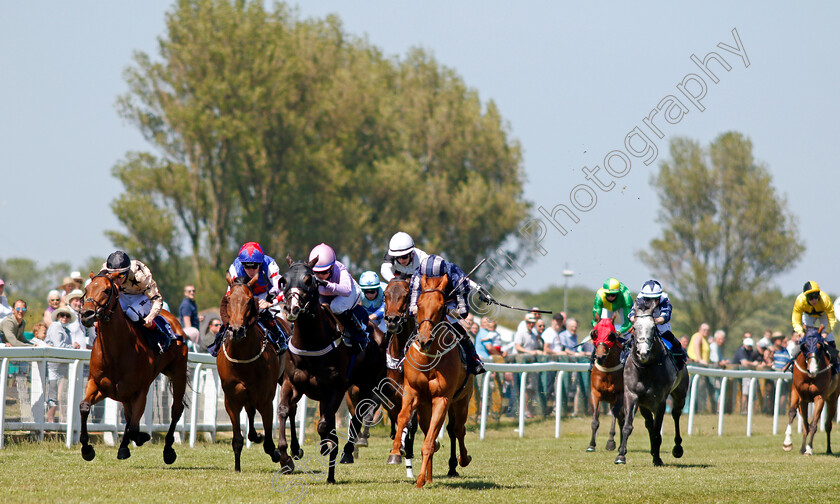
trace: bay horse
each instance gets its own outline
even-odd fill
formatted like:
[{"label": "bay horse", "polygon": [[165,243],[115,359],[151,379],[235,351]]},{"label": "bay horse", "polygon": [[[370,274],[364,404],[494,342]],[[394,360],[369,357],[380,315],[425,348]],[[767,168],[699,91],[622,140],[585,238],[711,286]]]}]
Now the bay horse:
[{"label": "bay horse", "polygon": [[675,426],[675,445],[671,453],[676,459],[683,456],[682,439],[680,435],[679,419],[684,406],[689,385],[688,373],[685,368],[678,369],[661,339],[653,317],[655,305],[650,302],[644,306],[637,305],[633,328],[633,347],[624,367],[624,424],[621,431],[621,442],[615,464],[626,464],[627,441],[633,430],[634,415],[637,407],[644,418],[649,435],[654,466],[662,466],[663,462],[660,456],[660,448],[662,441],[661,430],[666,408],[666,401],[669,393],[673,400],[671,408]]},{"label": "bay horse", "polygon": [[[383,386],[378,388],[376,395],[388,415],[391,424],[390,439],[395,440],[397,419],[401,408],[403,393],[405,348],[410,337],[414,333],[415,323],[414,318],[408,314],[410,288],[409,283],[410,277],[398,275],[389,282],[383,294],[384,310],[384,319],[387,331],[386,368],[387,382],[383,382]],[[405,431],[401,432],[407,478],[414,479],[413,466],[414,453],[413,448],[417,425],[417,416],[415,411],[411,416]],[[359,388],[352,385],[348,391],[348,407],[352,412],[359,401]],[[374,425],[378,421],[371,416],[355,446],[366,446],[369,432],[367,425]],[[395,458],[389,456],[388,464],[400,463],[399,457]],[[372,416],[377,411],[370,411]]]},{"label": "bay horse", "polygon": [[[227,330],[216,360],[218,372],[225,397],[225,408],[231,420],[233,432],[232,446],[235,458],[235,472],[241,472],[240,457],[244,442],[240,426],[240,412],[245,408],[249,423],[248,438],[253,443],[262,442],[264,451],[275,463],[280,461],[280,453],[276,451],[272,436],[273,401],[282,370],[281,357],[258,323],[259,307],[251,289],[258,279],[256,274],[250,281],[245,277],[237,277],[234,281],[228,273],[226,279],[230,288],[220,302],[220,317]],[[253,425],[256,410],[261,414],[265,432],[264,436],[258,433]],[[284,327],[288,331],[284,321],[279,321]]]},{"label": "bay horse", "polygon": [[[791,390],[791,400],[789,412],[789,423],[786,429],[783,450],[788,451],[792,450],[791,429],[798,407],[803,423],[803,437],[800,454],[813,455],[813,440],[818,427],[822,410],[826,406],[827,414],[825,428],[827,439],[827,454],[831,454],[830,435],[840,393],[840,375],[832,375],[832,365],[821,336],[824,326],[818,328],[806,327],[802,342],[803,350],[794,361],[793,378]],[[814,415],[812,421],[808,423],[808,405],[814,402]]]},{"label": "bay horse", "polygon": [[[420,426],[425,434],[422,450],[422,465],[416,483],[417,489],[432,481],[432,461],[436,446],[436,442],[445,418],[448,413],[447,429],[450,437],[451,451],[448,476],[457,476],[456,466],[466,467],[471,461],[464,442],[470,400],[473,392],[473,381],[459,355],[457,331],[445,321],[446,301],[445,290],[449,280],[448,276],[428,277],[424,275],[420,280],[421,291],[417,300],[417,335],[407,350],[404,365],[404,393],[396,428],[396,433],[401,433],[406,427],[413,412],[417,411]],[[401,439],[397,435],[394,439],[389,463],[396,463],[400,455]],[[460,451],[460,458],[455,458],[456,440]]]},{"label": "bay horse", "polygon": [[589,446],[586,451],[591,452],[595,451],[596,443],[596,436],[599,426],[600,404],[602,400],[611,405],[612,419],[606,450],[611,451],[617,447],[614,440],[616,423],[618,419],[620,429],[624,423],[623,407],[624,391],[624,364],[619,361],[623,348],[614,327],[615,315],[613,319],[603,318],[597,323],[591,334],[592,341],[596,348],[593,366],[590,372],[590,400],[593,410],[593,418],[591,426],[592,434]]},{"label": "bay horse", "polygon": [[[312,271],[318,257],[308,262],[295,262],[287,256],[290,268],[280,281],[286,301],[285,308],[288,320],[295,324],[286,357],[284,379],[281,388],[278,411],[280,430],[278,449],[285,474],[294,470],[294,462],[286,452],[288,446],[284,428],[287,418],[295,415],[297,403],[303,395],[320,402],[320,418],[316,427],[320,438],[319,451],[321,456],[329,456],[328,483],[335,483],[335,461],[338,449],[338,437],[335,427],[335,415],[349,386],[358,385],[360,392],[359,398],[366,408],[375,407],[374,390],[385,375],[384,334],[373,325],[373,335],[362,354],[353,355],[350,349],[342,343],[342,335],[335,317],[319,301],[318,287],[321,282]],[[367,410],[363,410],[359,415],[354,410],[351,418],[350,433],[341,458],[342,463],[353,463],[353,448]],[[303,454],[293,430],[291,441],[292,455],[299,459]]]},{"label": "bay horse", "polygon": [[[160,354],[147,343],[139,325],[128,320],[119,302],[119,289],[113,281],[120,274],[103,272],[96,275],[90,274],[91,282],[85,289],[84,299],[81,311],[81,321],[87,328],[97,321],[96,336],[91,354],[89,374],[83,399],[79,406],[81,417],[81,453],[84,460],[89,461],[95,459],[95,451],[89,440],[87,420],[92,406],[107,397],[122,403],[125,415],[126,427],[117,454],[117,459],[126,459],[130,457],[129,443],[133,440],[138,447],[150,440],[150,434],[139,431],[139,422],[144,412],[148,391],[153,381],[162,373],[169,378],[172,387],[173,403],[171,409],[171,422],[164,442],[163,457],[165,464],[172,464],[178,456],[172,447],[175,429],[184,409],[184,396],[187,380],[187,347],[184,341],[174,339],[166,352]],[[175,333],[183,335],[183,331],[176,317],[165,310],[159,313],[164,317]]]}]

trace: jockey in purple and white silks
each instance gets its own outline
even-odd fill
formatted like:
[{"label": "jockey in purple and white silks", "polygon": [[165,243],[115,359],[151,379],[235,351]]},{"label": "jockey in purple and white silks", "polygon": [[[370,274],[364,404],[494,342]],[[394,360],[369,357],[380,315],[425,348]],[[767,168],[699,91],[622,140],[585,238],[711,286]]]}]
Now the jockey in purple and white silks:
[{"label": "jockey in purple and white silks", "polygon": [[318,259],[312,269],[320,282],[319,291],[321,302],[329,304],[330,308],[345,328],[345,344],[352,347],[356,353],[360,352],[367,346],[368,340],[367,326],[368,315],[365,309],[359,304],[362,297],[361,289],[344,264],[337,260],[334,250],[328,244],[322,243],[312,249],[309,255],[309,261]]},{"label": "jockey in purple and white silks", "polygon": [[[286,352],[289,337],[276,321],[269,308],[282,300],[282,292],[279,286],[280,273],[279,268],[275,260],[264,253],[260,244],[256,242],[246,242],[242,247],[228,270],[231,280],[242,277],[252,280],[256,274],[259,278],[252,287],[252,291],[257,301],[259,312],[258,323],[279,352]],[[227,328],[223,326],[217,334],[214,344],[207,348],[211,355],[216,355]]]},{"label": "jockey in purple and white silks", "polygon": [[423,276],[434,278],[447,275],[449,280],[446,285],[444,294],[446,302],[446,319],[459,335],[459,342],[466,355],[468,373],[477,375],[485,372],[482,362],[476,352],[474,344],[465,329],[460,322],[448,313],[455,312],[460,319],[465,318],[469,312],[467,302],[471,286],[471,283],[461,268],[437,255],[430,255],[423,259],[411,278],[409,312],[416,316],[418,299],[421,292],[421,280]]}]

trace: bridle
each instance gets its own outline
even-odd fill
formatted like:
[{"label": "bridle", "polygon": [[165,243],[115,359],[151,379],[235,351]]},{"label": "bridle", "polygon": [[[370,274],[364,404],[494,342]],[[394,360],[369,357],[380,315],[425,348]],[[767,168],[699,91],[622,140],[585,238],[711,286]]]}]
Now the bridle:
[{"label": "bridle", "polygon": [[[104,305],[99,306],[92,297],[84,297],[84,303],[92,303],[95,307],[93,320],[106,322],[110,321],[110,317],[114,309],[111,305],[115,303],[118,297],[118,289],[111,278],[106,274],[100,273],[92,278],[104,278],[108,280],[110,289],[109,288],[108,298]],[[85,293],[87,293],[87,289],[85,289]]]},{"label": "bridle", "polygon": [[[409,318],[407,314],[408,310],[408,303],[404,301],[405,307],[398,315],[390,315],[386,313],[384,316],[387,323],[387,317],[392,317],[394,322],[398,327],[402,327],[402,326],[406,321]],[[410,284],[407,280],[394,278],[390,281],[396,283],[398,282],[408,285]],[[406,298],[410,297],[410,286],[409,289],[409,293]]]},{"label": "bridle", "polygon": [[[443,303],[441,311],[445,310],[446,303],[447,299],[446,294],[442,290],[438,289],[423,289],[418,295],[418,303],[421,296],[425,294],[434,293],[439,293],[443,298]],[[424,322],[428,322],[434,327],[436,323],[430,318],[426,318],[417,322],[415,330],[416,333],[419,334],[420,328]]]},{"label": "bridle", "polygon": [[[229,331],[222,343],[222,350],[224,355],[230,362],[240,364],[247,364],[256,361],[265,351],[268,341],[268,336],[264,331],[262,345],[258,353],[253,357],[249,359],[244,359],[244,360],[232,358],[227,351],[227,345],[233,342],[233,336],[232,331]],[[247,332],[256,322],[256,316],[251,323],[244,327],[244,330],[247,336]],[[243,316],[243,322],[248,320],[248,316]],[[252,294],[252,301],[253,299],[253,292]],[[248,287],[249,291],[250,287]]]}]

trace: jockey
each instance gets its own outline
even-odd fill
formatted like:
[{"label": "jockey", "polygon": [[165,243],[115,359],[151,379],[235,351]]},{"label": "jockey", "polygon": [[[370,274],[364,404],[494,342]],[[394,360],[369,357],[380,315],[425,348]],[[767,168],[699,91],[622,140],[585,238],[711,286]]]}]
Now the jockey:
[{"label": "jockey", "polygon": [[389,243],[389,247],[380,270],[381,277],[384,282],[390,282],[395,276],[399,275],[410,277],[419,266],[421,261],[427,257],[427,253],[415,247],[414,241],[410,235],[404,232],[397,232],[391,239]]},{"label": "jockey", "polygon": [[132,260],[125,252],[118,250],[108,256],[107,261],[102,266],[101,271],[111,273],[120,273],[112,280],[120,292],[119,300],[121,307],[130,321],[137,323],[142,323],[147,329],[156,329],[156,341],[149,344],[161,354],[169,348],[171,340],[174,335],[170,325],[164,318],[159,315],[163,305],[163,299],[148,267],[143,263],[137,260]]},{"label": "jockey", "polygon": [[384,292],[378,275],[373,271],[365,271],[359,278],[358,282],[363,294],[361,301],[361,305],[367,312],[372,323],[378,326],[383,333],[387,333],[387,329],[384,318]]},{"label": "jockey", "polygon": [[[470,283],[462,269],[456,265],[445,260],[439,256],[429,255],[422,260],[419,267],[413,274],[410,284],[411,288],[409,310],[412,315],[416,315],[417,309],[417,303],[421,290],[421,276],[432,277],[439,277],[446,274],[449,280],[446,286],[444,296],[448,300],[446,304],[447,312],[454,311],[462,320],[469,314],[467,302],[470,289]],[[460,323],[447,313],[446,319],[459,334],[459,343],[466,356],[468,373],[477,375],[485,372],[483,363],[476,353],[474,344]]]},{"label": "jockey", "polygon": [[321,302],[329,304],[330,308],[345,328],[344,340],[346,345],[352,347],[355,353],[360,353],[368,344],[367,322],[370,314],[359,304],[362,296],[360,287],[350,274],[345,265],[336,260],[335,251],[328,245],[321,243],[312,249],[309,255],[309,261],[317,259],[313,271],[320,282],[319,289]]},{"label": "jockey", "polygon": [[[255,242],[246,242],[240,249],[239,253],[227,271],[232,281],[240,277],[251,279],[257,274],[258,278],[252,289],[259,311],[258,322],[279,353],[287,349],[288,336],[276,321],[269,308],[282,300],[282,293],[279,287],[279,281],[281,277],[278,265],[272,257],[265,255],[259,243]],[[225,326],[216,335],[216,342],[220,342],[224,336]],[[218,344],[214,343],[213,348],[218,350]]]},{"label": "jockey", "polygon": [[[835,310],[830,298],[827,294],[821,291],[817,282],[809,281],[804,284],[802,293],[798,295],[795,301],[792,314],[792,323],[793,329],[801,339],[804,332],[804,326],[818,328],[822,325],[828,331],[821,334],[827,344],[825,348],[831,357],[832,363],[836,371],[840,371],[840,364],[838,364],[838,352],[833,334],[833,330],[836,324]],[[794,361],[800,352],[800,345],[792,347],[791,356],[791,361]]]},{"label": "jockey", "polygon": [[672,308],[667,293],[663,292],[661,285],[657,280],[648,280],[643,285],[640,292],[637,296],[636,303],[630,313],[631,324],[634,317],[636,308],[643,308],[649,306],[649,303],[654,303],[655,307],[653,315],[656,326],[661,338],[667,342],[670,346],[670,351],[674,358],[678,370],[683,368],[687,360],[687,356],[680,343],[672,333],[670,323]]}]

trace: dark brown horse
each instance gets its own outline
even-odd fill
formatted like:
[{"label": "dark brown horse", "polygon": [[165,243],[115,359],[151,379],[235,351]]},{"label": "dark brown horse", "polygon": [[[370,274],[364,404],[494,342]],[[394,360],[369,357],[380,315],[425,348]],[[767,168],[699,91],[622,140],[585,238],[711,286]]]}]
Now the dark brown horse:
[{"label": "dark brown horse", "polygon": [[[437,438],[448,413],[447,427],[451,444],[451,455],[449,461],[449,476],[457,476],[456,466],[466,467],[471,461],[464,442],[470,400],[473,392],[473,381],[459,355],[457,331],[445,321],[446,301],[445,290],[449,280],[447,275],[430,279],[424,275],[420,282],[421,291],[418,297],[416,318],[418,335],[407,351],[404,366],[404,393],[396,430],[399,434],[406,427],[413,412],[417,411],[420,425],[425,434],[422,450],[422,466],[415,486],[420,489],[428,482],[432,482],[432,462]],[[399,463],[401,440],[398,435],[394,440],[389,463]],[[460,451],[460,458],[455,458],[456,441]]]},{"label": "dark brown horse", "polygon": [[[831,455],[830,435],[840,393],[840,375],[832,375],[830,359],[827,352],[823,347],[826,343],[822,341],[821,333],[824,327],[818,328],[806,327],[802,343],[804,350],[797,357],[794,363],[789,414],[789,423],[786,429],[783,450],[788,451],[792,450],[791,429],[798,408],[803,424],[803,437],[800,454],[813,455],[813,440],[818,427],[823,407],[827,408],[827,420],[825,426],[827,441],[827,453]],[[814,416],[808,423],[808,405],[814,402]]]},{"label": "dark brown horse", "polygon": [[[319,450],[321,456],[329,456],[328,483],[335,483],[335,461],[338,450],[338,434],[335,428],[335,415],[349,385],[357,385],[360,391],[359,402],[375,406],[374,391],[385,376],[385,351],[384,336],[378,328],[373,327],[373,335],[364,351],[354,356],[349,348],[343,344],[337,321],[319,301],[319,282],[312,269],[318,258],[308,262],[294,262],[287,256],[290,269],[281,280],[286,302],[285,308],[288,320],[295,323],[286,358],[285,379],[282,383],[278,410],[280,430],[279,445],[284,474],[292,471],[295,465],[286,452],[288,445],[283,427],[288,417],[294,416],[297,403],[303,395],[320,402],[320,418],[316,428],[321,439]],[[360,414],[353,412],[349,436],[341,457],[341,463],[352,463],[354,442],[361,429],[362,419],[366,418],[366,410]],[[303,455],[293,431],[291,442],[291,452],[297,459]]]},{"label": "dark brown horse", "polygon": [[[239,420],[241,411],[245,407],[249,425],[248,438],[253,443],[262,442],[264,451],[271,456],[273,462],[280,462],[280,453],[276,451],[272,436],[273,400],[281,374],[281,361],[275,346],[271,344],[263,330],[257,322],[259,310],[251,288],[258,278],[256,274],[251,281],[241,276],[232,282],[229,273],[226,278],[230,289],[222,299],[220,307],[220,318],[228,328],[217,357],[217,367],[225,397],[225,408],[231,420],[233,432],[232,445],[235,457],[235,471],[240,472],[240,457],[244,442]],[[265,431],[264,435],[258,433],[254,426],[254,417],[257,410],[261,415]]]},{"label": "dark brown horse", "polygon": [[616,445],[614,440],[616,422],[617,418],[621,428],[624,422],[623,408],[624,386],[624,365],[619,361],[623,347],[619,341],[615,330],[614,319],[600,319],[592,333],[592,339],[595,346],[595,358],[590,375],[591,390],[590,395],[590,401],[593,409],[592,432],[590,443],[586,451],[591,452],[595,451],[596,443],[596,435],[599,427],[600,403],[604,401],[611,405],[612,419],[606,450],[611,451],[615,449]]},{"label": "dark brown horse", "polygon": [[[173,340],[168,350],[161,355],[149,346],[141,332],[141,328],[127,319],[119,303],[119,289],[112,280],[119,274],[102,272],[95,276],[91,273],[92,280],[85,290],[84,302],[81,313],[82,323],[89,328],[97,321],[97,334],[91,354],[89,377],[86,385],[84,397],[79,406],[81,417],[81,454],[86,461],[94,460],[95,450],[88,440],[87,421],[91,406],[107,397],[122,403],[125,413],[126,427],[116,458],[123,459],[130,457],[129,442],[134,441],[138,447],[150,439],[150,434],[139,431],[139,421],[144,412],[148,389],[158,375],[162,373],[168,377],[172,386],[173,402],[171,409],[171,422],[165,438],[163,456],[165,464],[172,464],[177,456],[172,446],[174,439],[174,431],[184,409],[183,399],[187,380],[187,347],[183,341]],[[160,315],[164,317],[176,333],[183,334],[180,324],[170,312],[161,311]]]}]

